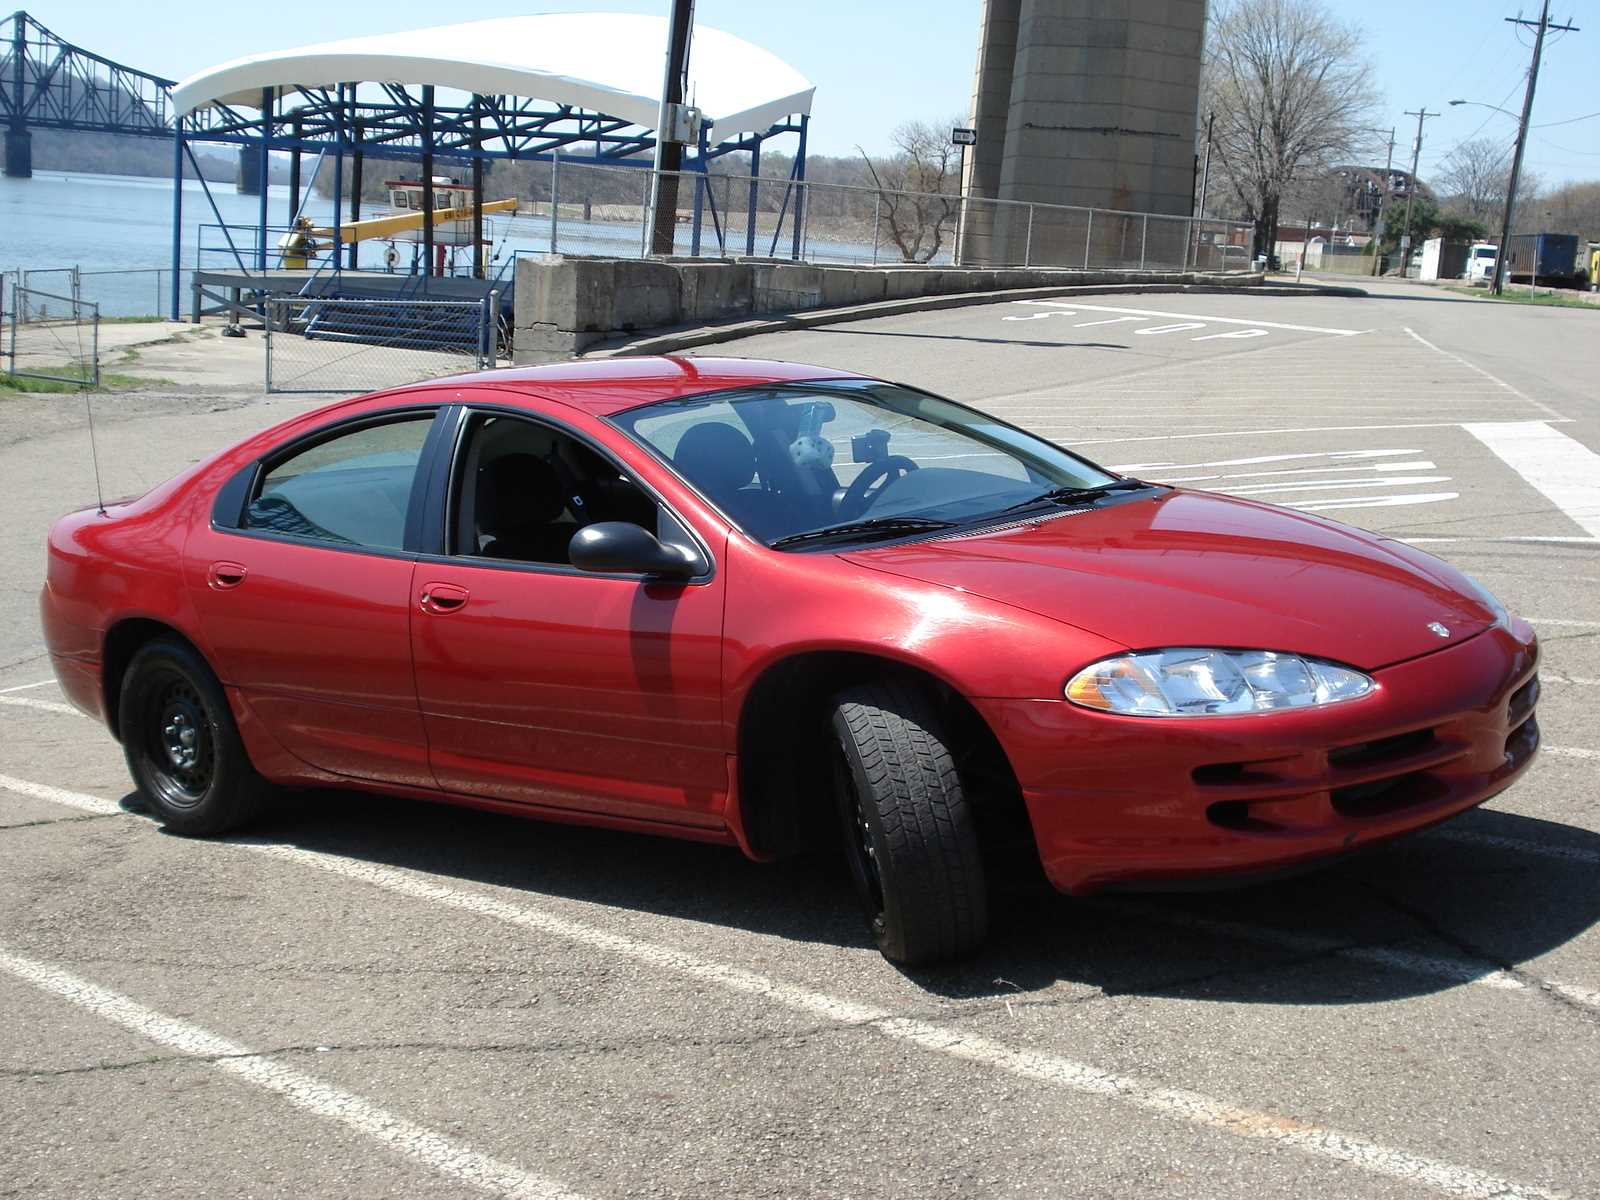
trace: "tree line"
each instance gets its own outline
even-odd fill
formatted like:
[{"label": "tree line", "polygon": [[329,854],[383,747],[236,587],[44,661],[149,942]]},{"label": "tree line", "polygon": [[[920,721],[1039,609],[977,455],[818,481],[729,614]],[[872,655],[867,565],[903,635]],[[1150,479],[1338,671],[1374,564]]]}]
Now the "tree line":
[{"label": "tree line", "polygon": [[[1348,177],[1339,164],[1382,162],[1389,130],[1379,127],[1381,101],[1359,26],[1339,19],[1322,0],[1223,0],[1213,5],[1202,70],[1200,154],[1205,152],[1203,132],[1207,116],[1214,114],[1211,215],[1231,216],[1254,223],[1254,253],[1270,255],[1284,221],[1330,224],[1354,213]],[[1470,241],[1500,232],[1509,179],[1513,142],[1508,138],[1471,138],[1454,147],[1411,199],[1412,243],[1432,235]],[[1600,241],[1600,182],[1576,182],[1548,189],[1526,169],[1520,179],[1512,230],[1574,233]],[[1393,251],[1403,229],[1399,216],[1409,196],[1390,193],[1382,250]],[[1404,153],[1393,166],[1408,175]]]}]

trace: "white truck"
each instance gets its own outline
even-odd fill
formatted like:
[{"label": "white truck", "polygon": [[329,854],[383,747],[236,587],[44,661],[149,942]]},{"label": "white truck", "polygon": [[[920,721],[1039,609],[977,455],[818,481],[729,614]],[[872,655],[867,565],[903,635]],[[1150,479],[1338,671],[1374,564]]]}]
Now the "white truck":
[{"label": "white truck", "polygon": [[1468,256],[1464,278],[1470,283],[1491,282],[1496,264],[1498,249],[1494,243],[1478,242],[1471,246]]}]

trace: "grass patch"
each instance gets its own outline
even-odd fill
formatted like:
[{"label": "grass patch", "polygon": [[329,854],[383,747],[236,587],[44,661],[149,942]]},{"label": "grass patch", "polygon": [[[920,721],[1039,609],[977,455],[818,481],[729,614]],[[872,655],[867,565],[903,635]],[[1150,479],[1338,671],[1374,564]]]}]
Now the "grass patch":
[{"label": "grass patch", "polygon": [[1539,306],[1590,309],[1600,311],[1600,305],[1588,303],[1581,299],[1559,294],[1536,293],[1520,290],[1509,290],[1496,298],[1488,289],[1449,285],[1444,285],[1443,290],[1481,300],[1491,300],[1497,302]]},{"label": "grass patch", "polygon": [[[41,379],[0,373],[0,398],[24,394],[45,394],[78,393],[86,390],[101,391],[124,391],[168,383],[171,381],[102,371],[98,388],[87,388],[85,384],[64,379]],[[65,375],[70,372],[64,368],[60,372]]]},{"label": "grass patch", "polygon": [[110,324],[121,325],[162,323],[166,321],[167,317],[157,316],[103,316],[99,318],[101,324]]}]

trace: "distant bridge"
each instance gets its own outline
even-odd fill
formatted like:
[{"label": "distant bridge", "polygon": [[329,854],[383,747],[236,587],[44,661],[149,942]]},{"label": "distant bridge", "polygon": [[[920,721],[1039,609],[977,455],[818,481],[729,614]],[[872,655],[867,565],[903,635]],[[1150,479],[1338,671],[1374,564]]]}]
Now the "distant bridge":
[{"label": "distant bridge", "polygon": [[0,23],[0,122],[4,127],[4,174],[25,178],[32,175],[32,130],[41,129],[114,133],[167,138],[174,137],[171,94],[175,81],[120,64],[65,41],[21,10]]}]

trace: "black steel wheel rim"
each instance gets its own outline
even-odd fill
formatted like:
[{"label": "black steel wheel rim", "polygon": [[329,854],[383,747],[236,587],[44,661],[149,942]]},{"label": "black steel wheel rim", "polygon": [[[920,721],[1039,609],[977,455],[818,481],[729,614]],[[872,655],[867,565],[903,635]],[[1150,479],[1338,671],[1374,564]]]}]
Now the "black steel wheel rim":
[{"label": "black steel wheel rim", "polygon": [[885,930],[883,887],[872,834],[861,795],[849,763],[847,752],[841,743],[834,757],[834,775],[848,863],[855,883],[863,899],[874,935],[881,938]]},{"label": "black steel wheel rim", "polygon": [[211,784],[215,766],[215,740],[213,724],[202,697],[189,679],[177,674],[163,674],[151,688],[146,725],[146,760],[150,768],[151,785],[161,800],[175,808],[193,808],[202,801]]}]

